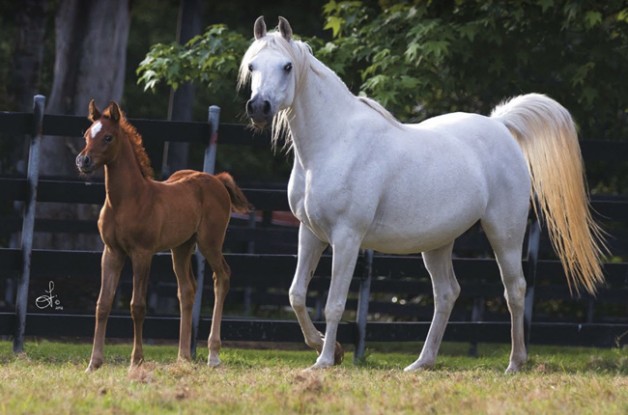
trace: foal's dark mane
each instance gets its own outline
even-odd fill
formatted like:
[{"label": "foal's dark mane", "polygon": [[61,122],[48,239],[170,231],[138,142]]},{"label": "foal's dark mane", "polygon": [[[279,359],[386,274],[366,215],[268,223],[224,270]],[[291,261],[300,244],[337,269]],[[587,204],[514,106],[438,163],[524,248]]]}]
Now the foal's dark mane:
[{"label": "foal's dark mane", "polygon": [[[124,115],[120,113],[119,126],[121,130],[128,139],[132,146],[136,160],[140,168],[143,177],[151,179],[154,179],[154,172],[150,162],[150,160],[143,145],[142,137],[141,136],[133,125],[129,123]],[[111,119],[109,112],[107,110],[103,115],[107,118]]]}]

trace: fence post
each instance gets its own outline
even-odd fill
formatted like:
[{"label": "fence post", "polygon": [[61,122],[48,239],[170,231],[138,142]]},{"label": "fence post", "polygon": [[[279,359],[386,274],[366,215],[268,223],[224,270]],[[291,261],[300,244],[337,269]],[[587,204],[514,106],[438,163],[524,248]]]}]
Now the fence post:
[{"label": "fence post", "polygon": [[[196,271],[197,275],[197,282],[194,305],[193,307],[192,324],[191,354],[193,359],[196,358],[196,349],[202,302],[202,296],[204,285],[205,263],[205,259],[197,246],[195,256],[197,267]],[[220,115],[220,106],[211,105],[208,111],[208,122],[210,125],[210,138],[208,146],[205,149],[203,167],[204,173],[214,174],[215,170],[216,151],[218,136],[218,131]]]},{"label": "fence post", "polygon": [[[528,232],[527,257],[526,289],[524,315],[524,336],[526,348],[528,347],[530,340],[534,302],[534,293],[540,243],[540,237],[541,231],[539,219],[535,216],[531,221],[529,225]],[[540,215],[541,210],[536,208],[536,212]]]},{"label": "fence post", "polygon": [[368,314],[368,310],[372,272],[373,255],[373,251],[369,249],[364,251],[364,264],[363,277],[360,282],[359,293],[356,317],[357,335],[355,352],[354,353],[354,362],[358,362],[364,358],[366,337],[366,330]]},{"label": "fence post", "polygon": [[24,350],[24,338],[25,332],[29,284],[30,280],[31,260],[36,208],[37,189],[39,172],[40,148],[42,136],[44,111],[46,98],[42,95],[34,95],[33,121],[34,129],[30,144],[27,171],[28,195],[28,200],[26,201],[21,234],[21,246],[23,265],[23,269],[18,283],[16,299],[16,320],[15,335],[13,345],[13,349],[14,353],[22,353]]}]

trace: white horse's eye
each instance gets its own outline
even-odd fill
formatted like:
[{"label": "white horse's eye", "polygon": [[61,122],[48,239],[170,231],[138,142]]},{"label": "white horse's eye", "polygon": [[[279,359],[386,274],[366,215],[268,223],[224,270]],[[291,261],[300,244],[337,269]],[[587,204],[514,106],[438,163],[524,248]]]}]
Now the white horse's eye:
[{"label": "white horse's eye", "polygon": [[253,70],[253,65],[251,64],[248,65],[248,69],[251,73]]},{"label": "white horse's eye", "polygon": [[284,67],[284,71],[288,73],[291,71],[292,67],[292,63],[287,63]]}]

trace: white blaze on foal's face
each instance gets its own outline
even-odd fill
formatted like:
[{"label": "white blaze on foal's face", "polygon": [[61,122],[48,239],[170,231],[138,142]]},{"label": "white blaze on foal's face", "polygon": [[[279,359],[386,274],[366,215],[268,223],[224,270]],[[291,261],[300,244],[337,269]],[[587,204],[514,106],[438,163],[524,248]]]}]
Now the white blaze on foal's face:
[{"label": "white blaze on foal's face", "polygon": [[90,130],[90,134],[92,139],[96,137],[101,130],[102,128],[102,124],[100,121],[96,121],[92,126]]}]

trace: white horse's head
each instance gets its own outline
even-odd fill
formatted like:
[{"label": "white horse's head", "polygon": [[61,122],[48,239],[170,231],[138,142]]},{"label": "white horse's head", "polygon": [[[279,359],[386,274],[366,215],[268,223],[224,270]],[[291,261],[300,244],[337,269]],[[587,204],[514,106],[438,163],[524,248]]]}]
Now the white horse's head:
[{"label": "white horse's head", "polygon": [[263,128],[270,124],[277,114],[291,107],[295,96],[299,77],[306,62],[303,55],[312,53],[310,49],[305,43],[292,40],[292,30],[288,21],[284,17],[279,17],[278,31],[267,33],[266,26],[262,15],[255,21],[254,28],[255,40],[244,55],[241,63],[238,82],[240,88],[250,80],[251,96],[246,105],[246,114],[257,128]]}]

